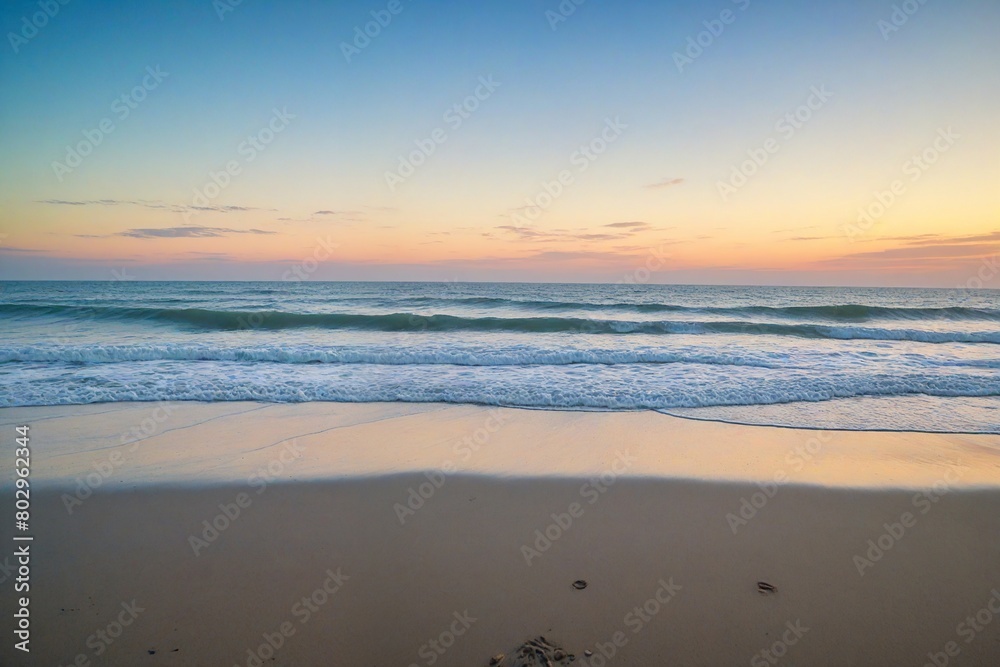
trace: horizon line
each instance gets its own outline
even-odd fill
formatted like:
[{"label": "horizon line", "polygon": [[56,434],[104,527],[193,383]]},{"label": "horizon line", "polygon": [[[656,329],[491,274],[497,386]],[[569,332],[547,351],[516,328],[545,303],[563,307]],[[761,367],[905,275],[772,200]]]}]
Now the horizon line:
[{"label": "horizon line", "polygon": [[306,283],[319,284],[433,284],[452,285],[456,284],[511,285],[568,285],[654,287],[721,287],[744,288],[805,289],[868,289],[1000,292],[1000,288],[981,287],[977,288],[959,286],[953,287],[892,286],[876,285],[786,285],[764,284],[710,283],[665,283],[643,282],[574,282],[540,281],[416,280],[262,280],[235,279],[231,280],[194,280],[190,279],[164,280],[135,278],[129,280],[99,279],[0,279],[0,283],[175,283],[279,283],[302,284]]}]

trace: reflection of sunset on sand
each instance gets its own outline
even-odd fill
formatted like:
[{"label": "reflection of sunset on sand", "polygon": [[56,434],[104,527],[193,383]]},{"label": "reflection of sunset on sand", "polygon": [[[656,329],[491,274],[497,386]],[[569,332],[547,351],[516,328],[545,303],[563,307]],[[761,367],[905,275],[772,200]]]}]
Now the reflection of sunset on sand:
[{"label": "reflection of sunset on sand", "polygon": [[[539,635],[578,659],[614,652],[615,664],[648,665],[669,654],[680,664],[742,664],[775,651],[800,664],[916,664],[954,640],[968,664],[987,664],[995,652],[995,623],[967,641],[971,626],[954,629],[986,602],[1000,575],[996,559],[988,558],[1000,513],[1000,440],[995,436],[822,432],[711,424],[650,413],[574,413],[434,405],[180,404],[136,452],[118,436],[154,413],[155,406],[134,404],[6,409],[3,423],[33,422],[37,522],[34,599],[38,659],[55,665],[80,653],[95,658],[85,639],[132,601],[144,610],[108,649],[109,664],[129,664],[153,652],[190,663],[251,665],[272,651],[286,663],[315,664],[334,654],[340,664],[422,665],[432,653],[444,664],[483,664]],[[124,461],[68,513],[65,500],[118,453]]]}]

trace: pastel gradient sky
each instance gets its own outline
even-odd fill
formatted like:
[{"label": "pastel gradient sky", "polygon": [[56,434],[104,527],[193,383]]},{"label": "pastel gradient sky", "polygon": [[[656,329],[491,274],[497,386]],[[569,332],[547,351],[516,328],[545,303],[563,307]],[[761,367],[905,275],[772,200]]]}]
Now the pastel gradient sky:
[{"label": "pastel gradient sky", "polygon": [[[334,280],[486,280],[616,282],[655,267],[650,282],[816,285],[962,285],[1000,253],[1000,4],[993,0],[861,0],[840,3],[748,0],[657,2],[518,0],[471,2],[418,0],[338,2],[201,0],[167,2],[41,1],[59,10],[43,21],[39,3],[14,0],[0,8],[5,39],[0,51],[0,279],[160,279],[281,279],[292,266],[309,266],[308,278]],[[392,19],[367,43],[355,37],[374,13]]]}]

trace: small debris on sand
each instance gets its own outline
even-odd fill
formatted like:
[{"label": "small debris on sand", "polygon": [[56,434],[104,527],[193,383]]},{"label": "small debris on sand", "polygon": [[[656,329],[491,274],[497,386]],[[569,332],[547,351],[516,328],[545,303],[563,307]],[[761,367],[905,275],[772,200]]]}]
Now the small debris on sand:
[{"label": "small debris on sand", "polygon": [[[562,667],[575,661],[575,656],[565,650],[550,643],[545,638],[540,636],[523,644],[512,653],[510,667]],[[490,662],[491,667],[502,665],[506,667],[505,656],[501,654],[494,657]]]}]

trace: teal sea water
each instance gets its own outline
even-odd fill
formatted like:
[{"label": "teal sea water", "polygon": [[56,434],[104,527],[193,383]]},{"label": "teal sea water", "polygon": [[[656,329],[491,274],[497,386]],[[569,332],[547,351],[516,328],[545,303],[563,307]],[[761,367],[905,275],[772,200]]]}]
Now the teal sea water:
[{"label": "teal sea water", "polygon": [[6,282],[0,296],[0,407],[127,401],[387,401],[471,403],[548,409],[655,410],[688,417],[796,427],[1000,433],[1000,291],[967,290],[444,283],[198,282]]}]

